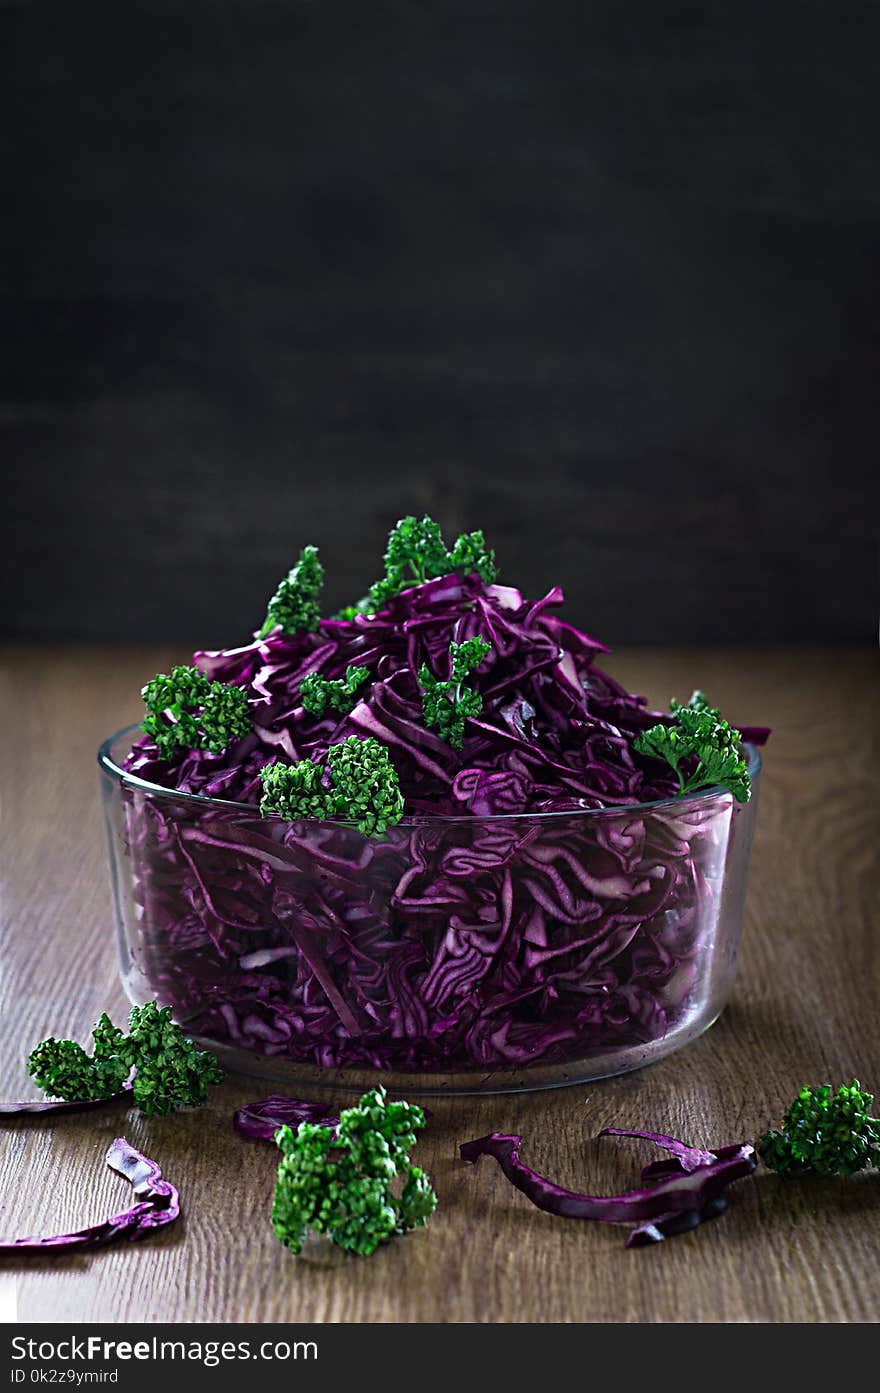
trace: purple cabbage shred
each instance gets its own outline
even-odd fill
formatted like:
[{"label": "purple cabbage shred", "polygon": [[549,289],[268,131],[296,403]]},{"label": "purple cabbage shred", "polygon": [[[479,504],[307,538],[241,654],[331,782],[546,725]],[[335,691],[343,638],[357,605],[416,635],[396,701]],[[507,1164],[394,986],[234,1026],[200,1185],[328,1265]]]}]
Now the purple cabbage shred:
[{"label": "purple cabbage shred", "polygon": [[77,1101],[67,1101],[56,1099],[29,1100],[0,1104],[0,1119],[9,1116],[59,1114],[91,1110],[124,1100],[131,1091],[131,1085],[126,1083],[120,1091],[106,1098]]},{"label": "purple cabbage shred", "polygon": [[163,1178],[159,1165],[132,1147],[124,1137],[114,1139],[105,1157],[106,1163],[131,1184],[135,1203],[127,1210],[104,1221],[73,1232],[43,1237],[0,1238],[0,1253],[38,1253],[89,1249],[106,1245],[118,1239],[134,1241],[149,1235],[152,1231],[176,1220],[180,1214],[179,1193],[175,1186]]},{"label": "purple cabbage shred", "polygon": [[708,1151],[690,1147],[671,1138],[647,1132],[608,1129],[599,1135],[617,1135],[647,1139],[673,1153],[669,1160],[652,1163],[642,1170],[642,1187],[616,1196],[597,1197],[568,1190],[543,1177],[520,1160],[521,1136],[496,1133],[459,1145],[462,1159],[473,1164],[483,1155],[495,1158],[508,1181],[537,1207],[558,1217],[635,1225],[627,1238],[626,1247],[644,1246],[690,1230],[721,1214],[727,1206],[726,1189],[731,1183],[752,1173],[757,1165],[754,1146],[745,1142]]},{"label": "purple cabbage shred", "polygon": [[[339,1114],[329,1111],[326,1103],[293,1098],[285,1095],[270,1095],[263,1099],[244,1105],[233,1114],[233,1128],[242,1136],[249,1139],[274,1141],[276,1130],[283,1125],[288,1125],[294,1130],[303,1122],[334,1127],[339,1123]],[[432,1115],[430,1108],[422,1106],[422,1111],[427,1119]]]},{"label": "purple cabbage shred", "polygon": [[339,1120],[338,1113],[329,1112],[324,1103],[296,1099],[280,1095],[271,1095],[263,1099],[243,1106],[234,1113],[233,1124],[236,1131],[242,1136],[250,1139],[274,1141],[275,1132],[283,1125],[288,1125],[294,1130],[303,1122],[328,1126],[335,1128]]}]

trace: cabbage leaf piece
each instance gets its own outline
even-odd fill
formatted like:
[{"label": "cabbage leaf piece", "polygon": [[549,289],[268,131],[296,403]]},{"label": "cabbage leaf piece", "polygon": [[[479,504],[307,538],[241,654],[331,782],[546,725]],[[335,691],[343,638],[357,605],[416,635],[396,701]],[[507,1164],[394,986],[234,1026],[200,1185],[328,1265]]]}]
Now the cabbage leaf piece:
[{"label": "cabbage leaf piece", "polygon": [[179,1193],[176,1187],[164,1178],[158,1164],[138,1151],[123,1137],[117,1137],[111,1145],[105,1157],[106,1163],[131,1183],[134,1201],[130,1208],[103,1221],[76,1231],[43,1237],[0,1238],[0,1252],[33,1253],[89,1249],[104,1246],[118,1239],[139,1240],[151,1232],[176,1220],[180,1212]]},{"label": "cabbage leaf piece", "polygon": [[726,1209],[726,1188],[732,1182],[753,1172],[756,1165],[755,1147],[748,1143],[735,1144],[707,1152],[659,1134],[611,1129],[599,1135],[623,1135],[649,1140],[673,1153],[668,1160],[651,1164],[642,1171],[642,1188],[603,1198],[564,1189],[520,1161],[521,1136],[495,1133],[460,1145],[461,1159],[474,1164],[484,1154],[496,1159],[507,1179],[537,1207],[559,1217],[636,1225],[628,1237],[626,1247],[642,1246],[691,1229]]},{"label": "cabbage leaf piece", "polygon": [[233,1125],[238,1134],[249,1139],[274,1141],[276,1132],[285,1125],[294,1130],[303,1122],[327,1126],[335,1129],[339,1120],[338,1113],[332,1113],[324,1103],[295,1099],[281,1095],[270,1095],[265,1098],[243,1106],[234,1112]]}]

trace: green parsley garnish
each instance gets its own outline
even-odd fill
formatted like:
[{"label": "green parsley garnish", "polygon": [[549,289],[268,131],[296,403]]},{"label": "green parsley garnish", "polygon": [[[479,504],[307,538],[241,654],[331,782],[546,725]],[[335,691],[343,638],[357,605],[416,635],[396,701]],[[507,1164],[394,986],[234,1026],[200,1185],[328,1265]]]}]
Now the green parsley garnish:
[{"label": "green parsley garnish", "polygon": [[48,1095],[73,1102],[105,1099],[119,1093],[134,1068],[132,1099],[144,1114],[167,1114],[181,1107],[200,1107],[207,1101],[207,1085],[221,1082],[225,1074],[214,1055],[197,1049],[193,1041],[172,1021],[170,1007],[160,1008],[155,1001],[131,1008],[128,1035],[113,1025],[106,1013],[101,1016],[93,1032],[94,1049],[91,1057],[75,1041],[47,1038],[30,1053],[28,1072]]},{"label": "green parsley garnish", "polygon": [[459,536],[451,550],[446,547],[439,526],[427,515],[420,519],[410,516],[401,519],[391,531],[385,556],[385,574],[359,603],[340,611],[338,618],[351,619],[360,614],[372,614],[383,608],[391,598],[406,588],[452,573],[464,576],[475,573],[488,585],[495,581],[497,575],[494,554],[487,546],[483,532],[479,530]]},{"label": "green parsley garnish", "polygon": [[209,679],[194,666],[179,665],[173,668],[170,675],[159,674],[144,686],[142,693],[146,708],[142,729],[153,738],[161,757],[169,760],[179,748],[200,749],[217,754],[222,753],[231,743],[249,733],[252,728],[247,692],[244,688]]},{"label": "green parsley garnish", "polygon": [[422,1110],[405,1102],[386,1102],[386,1089],[379,1087],[363,1095],[355,1107],[342,1111],[337,1128],[301,1122],[296,1132],[285,1124],[274,1135],[282,1153],[271,1217],[272,1226],[279,1240],[294,1253],[301,1252],[309,1230],[328,1235],[335,1245],[359,1255],[371,1255],[383,1241],[424,1225],[437,1206],[437,1197],[425,1172],[410,1162],[408,1153],[425,1121]]},{"label": "green parsley garnish", "polygon": [[368,678],[368,668],[350,664],[346,669],[344,679],[326,679],[317,673],[308,674],[302,681],[300,691],[303,708],[320,719],[329,710],[344,714],[349,713],[360,699],[357,689]]},{"label": "green parsley garnish", "polygon": [[290,635],[302,631],[312,632],[316,629],[320,618],[319,595],[323,584],[324,570],[315,547],[306,545],[302,550],[298,561],[280,583],[269,604],[265,621],[259,635],[262,640],[276,627],[284,634]]},{"label": "green parsley garnish", "polygon": [[720,711],[711,707],[702,692],[695,691],[685,707],[673,699],[670,708],[676,720],[672,725],[658,724],[640,734],[633,743],[637,752],[666,761],[674,769],[679,781],[679,796],[708,787],[720,786],[728,789],[740,803],[748,801],[750,794],[750,780],[741,742],[741,734],[720,717]]},{"label": "green parsley garnish", "polygon": [[465,685],[465,680],[482,662],[491,649],[491,645],[479,635],[460,644],[452,642],[449,648],[451,660],[449,680],[438,680],[424,663],[420,668],[418,677],[422,690],[422,705],[425,722],[428,727],[437,729],[438,735],[456,749],[461,749],[466,719],[479,715],[483,707],[482,695]]},{"label": "green parsley garnish", "polygon": [[861,1091],[859,1080],[853,1080],[849,1086],[843,1085],[834,1094],[829,1085],[803,1088],[784,1115],[782,1129],[765,1132],[759,1139],[758,1150],[766,1166],[788,1178],[808,1173],[850,1175],[870,1167],[880,1167],[880,1119],[871,1116],[874,1095]]},{"label": "green parsley garnish", "polygon": [[354,822],[363,834],[379,835],[401,820],[404,805],[397,774],[386,747],[372,737],[362,738],[354,735],[328,749],[326,774],[319,765],[307,759],[288,765],[276,762],[259,770],[264,792],[259,806],[262,815],[276,814],[290,821],[305,819],[341,819]]}]

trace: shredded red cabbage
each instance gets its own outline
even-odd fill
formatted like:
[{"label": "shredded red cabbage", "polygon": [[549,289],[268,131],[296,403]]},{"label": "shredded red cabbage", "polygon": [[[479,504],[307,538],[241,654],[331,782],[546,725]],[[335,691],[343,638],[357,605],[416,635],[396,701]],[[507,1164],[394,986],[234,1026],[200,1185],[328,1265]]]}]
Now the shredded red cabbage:
[{"label": "shredded red cabbage", "polygon": [[[726,792],[643,809],[633,805],[671,798],[678,784],[667,766],[632,750],[637,734],[661,718],[594,664],[604,646],[559,618],[560,590],[532,603],[512,588],[449,575],[400,593],[376,616],[322,621],[315,633],[273,634],[233,650],[195,654],[204,674],[249,689],[254,730],[220,756],[196,749],[165,762],[148,736],[136,740],[124,767],[144,780],[188,793],[255,806],[260,796],[259,769],[268,762],[318,756],[349,735],[373,736],[389,747],[405,798],[405,820],[378,839],[343,824],[284,821],[244,809],[170,798],[126,785],[126,823],[118,839],[117,872],[134,885],[132,978],[138,993],[158,996],[192,1032],[207,1040],[314,1065],[441,1073],[503,1071],[651,1044],[682,1028],[703,1008],[732,829],[743,814]],[[466,724],[463,748],[455,750],[424,725],[417,674],[422,663],[443,674],[450,645],[480,634],[493,648],[469,680],[482,694],[483,711]],[[300,683],[308,672],[341,679],[350,664],[369,669],[362,698],[349,714],[311,715],[301,706]]]},{"label": "shredded red cabbage", "polygon": [[727,1202],[724,1192],[730,1183],[753,1172],[757,1162],[753,1145],[744,1143],[723,1147],[712,1152],[693,1148],[671,1138],[652,1133],[609,1129],[599,1135],[633,1136],[649,1140],[674,1153],[670,1160],[650,1165],[642,1171],[642,1188],[611,1197],[590,1196],[562,1188],[525,1165],[519,1158],[520,1136],[495,1133],[460,1145],[461,1159],[474,1164],[484,1154],[497,1160],[506,1178],[540,1209],[560,1217],[635,1225],[627,1240],[626,1247],[642,1246],[692,1229],[723,1212]]},{"label": "shredded red cabbage", "polygon": [[78,1250],[102,1246],[121,1238],[131,1241],[141,1239],[154,1230],[176,1220],[180,1214],[179,1193],[175,1186],[163,1178],[159,1165],[132,1147],[124,1137],[114,1139],[105,1157],[106,1163],[131,1183],[135,1203],[126,1211],[75,1232],[43,1237],[0,1238],[0,1252],[31,1253],[62,1250]]}]

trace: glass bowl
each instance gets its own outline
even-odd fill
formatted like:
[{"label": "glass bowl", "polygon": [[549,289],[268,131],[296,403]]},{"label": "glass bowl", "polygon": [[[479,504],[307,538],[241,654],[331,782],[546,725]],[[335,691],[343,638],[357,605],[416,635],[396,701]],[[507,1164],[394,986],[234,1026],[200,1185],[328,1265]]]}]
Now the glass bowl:
[{"label": "glass bowl", "polygon": [[350,824],[262,817],[254,806],[167,790],[125,772],[121,765],[140,729],[130,726],[102,744],[99,760],[121,974],[132,1002],[157,998],[192,1035],[236,1069],[298,1086],[362,1089],[378,1082],[409,1093],[508,1091],[582,1082],[638,1068],[685,1045],[715,1021],[729,997],[735,974],[761,762],[755,747],[746,746],[753,797],[743,806],[721,788],[648,804],[544,814],[408,818],[378,838],[365,837]]}]

